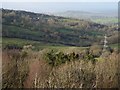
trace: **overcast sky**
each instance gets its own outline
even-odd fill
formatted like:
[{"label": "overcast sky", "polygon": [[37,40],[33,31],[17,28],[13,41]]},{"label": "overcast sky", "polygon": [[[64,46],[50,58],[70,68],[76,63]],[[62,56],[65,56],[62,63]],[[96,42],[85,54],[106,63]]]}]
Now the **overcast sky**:
[{"label": "overcast sky", "polygon": [[30,11],[39,13],[43,12],[41,13],[46,12],[59,12],[71,10],[77,11],[81,11],[96,12],[114,12],[114,11],[116,12],[118,8],[118,3],[116,2],[98,2],[100,3],[96,2],[31,2],[33,3],[29,2],[18,2],[20,3],[16,2],[17,3],[13,2],[4,2],[3,4],[2,2],[2,7],[6,9],[22,10]]},{"label": "overcast sky", "polygon": [[118,2],[120,0],[0,0],[2,2]]}]

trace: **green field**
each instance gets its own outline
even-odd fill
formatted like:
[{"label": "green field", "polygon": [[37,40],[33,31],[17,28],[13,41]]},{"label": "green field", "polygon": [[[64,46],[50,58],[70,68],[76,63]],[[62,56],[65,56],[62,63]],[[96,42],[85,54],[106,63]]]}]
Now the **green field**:
[{"label": "green field", "polygon": [[111,18],[103,18],[93,19],[92,21],[97,23],[104,24],[111,24],[118,23],[118,18],[113,18],[109,17]]},{"label": "green field", "polygon": [[[79,52],[84,50],[90,47],[82,47],[72,46],[58,45],[54,45],[47,43],[47,44],[42,42],[29,40],[14,38],[2,38],[2,46],[4,49],[7,45],[14,46],[23,47],[25,45],[29,45],[29,44],[33,45],[35,50],[50,49],[62,51],[67,53],[72,52]],[[109,45],[111,48],[120,48],[120,45],[118,44],[113,44]]]},{"label": "green field", "polygon": [[6,37],[2,38],[2,46],[4,49],[7,45],[14,46],[23,47],[25,45],[29,45],[30,44],[36,47],[37,50],[40,46],[44,46],[45,44],[46,43],[35,41],[29,40],[16,38],[4,38]]},{"label": "green field", "polygon": [[2,38],[2,44],[3,48],[7,46],[8,45],[12,45],[10,46],[15,45],[16,45],[20,47],[24,47],[22,46],[30,44],[32,45],[36,48],[34,49],[42,49],[46,48],[49,49],[53,49],[57,50],[66,51],[66,52],[69,51],[67,52],[71,51],[75,51],[73,50],[77,51],[82,50],[88,47],[81,47],[71,46],[57,45],[47,44],[42,42],[29,40],[14,38]]},{"label": "green field", "polygon": [[116,44],[111,44],[110,47],[113,48],[120,48],[120,43]]}]

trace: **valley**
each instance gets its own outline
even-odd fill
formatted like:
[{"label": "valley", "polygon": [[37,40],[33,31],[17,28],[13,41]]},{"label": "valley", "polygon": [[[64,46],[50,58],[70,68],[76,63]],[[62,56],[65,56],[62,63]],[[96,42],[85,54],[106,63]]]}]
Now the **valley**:
[{"label": "valley", "polygon": [[[93,21],[86,19],[81,18],[83,17],[77,18],[73,18],[66,16],[51,15],[20,10],[2,9],[2,41],[0,41],[2,44],[2,87],[5,88],[119,88],[120,84],[119,82],[120,80],[119,69],[120,64],[118,58],[120,54],[119,50],[120,46],[118,40],[118,36],[119,32],[116,18],[97,18]],[[79,12],[78,16],[81,13]],[[109,19],[108,21],[105,19]]]}]

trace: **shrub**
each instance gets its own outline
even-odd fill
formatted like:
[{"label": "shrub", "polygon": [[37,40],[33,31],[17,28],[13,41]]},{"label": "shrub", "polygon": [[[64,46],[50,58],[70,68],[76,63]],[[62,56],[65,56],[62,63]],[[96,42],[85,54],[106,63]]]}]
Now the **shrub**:
[{"label": "shrub", "polygon": [[79,55],[77,54],[75,54],[75,52],[69,54],[65,54],[62,52],[60,52],[52,50],[50,51],[45,55],[48,62],[50,64],[53,66],[57,66],[61,64],[66,62],[67,61],[73,61],[79,59]]},{"label": "shrub", "polygon": [[96,57],[99,57],[102,53],[102,49],[103,51],[102,46],[98,45],[94,45],[90,47],[90,53]]},{"label": "shrub", "polygon": [[[2,64],[3,66],[2,70],[3,88],[116,88],[120,86],[119,83],[120,79],[119,70],[119,64],[120,64],[118,59],[119,53],[113,52],[111,54],[104,58],[97,58],[97,63],[95,57],[90,53],[86,54],[82,61],[77,59],[79,59],[78,57],[79,55],[73,52],[73,53],[66,54],[62,52],[59,52],[54,50],[48,51],[46,54],[46,51],[34,52],[27,52],[27,56],[22,52],[21,52],[18,50],[11,50],[7,51],[3,51],[3,60]],[[45,61],[42,57],[42,55],[45,53],[48,62]],[[47,63],[49,62],[53,62],[52,67]],[[95,64],[92,63],[95,61]],[[22,55],[23,57],[23,58],[21,57]],[[23,59],[24,57],[24,61]],[[17,59],[17,63],[16,61]]]},{"label": "shrub", "polygon": [[24,57],[21,57],[21,52],[18,50],[6,50],[2,52],[3,57],[2,60],[3,58],[2,64],[3,62],[2,71],[3,69],[2,74],[2,79],[3,77],[2,84],[3,82],[2,87],[5,88],[14,88],[12,87],[17,88],[21,88],[25,87],[23,85],[23,83],[27,76],[28,70],[28,63],[27,61],[29,60],[22,60],[26,57],[22,58]]}]

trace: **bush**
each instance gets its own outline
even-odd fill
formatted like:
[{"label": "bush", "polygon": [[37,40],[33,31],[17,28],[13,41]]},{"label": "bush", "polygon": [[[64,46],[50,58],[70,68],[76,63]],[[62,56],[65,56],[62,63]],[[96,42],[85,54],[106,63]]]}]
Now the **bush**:
[{"label": "bush", "polygon": [[102,46],[98,45],[94,45],[90,47],[90,53],[96,57],[99,57],[102,53],[102,49],[103,51]]},{"label": "bush", "polygon": [[23,83],[27,76],[28,70],[28,64],[27,60],[22,60],[25,59],[25,55],[23,58],[20,51],[18,50],[6,50],[2,52],[3,59],[2,64],[3,62],[2,71],[2,84],[3,82],[2,87],[5,88],[14,88],[12,87],[17,88],[23,88]]},{"label": "bush", "polygon": [[[79,55],[73,52],[73,53],[66,54],[62,52],[57,52],[59,51],[52,50],[46,53],[46,51],[35,52],[27,52],[27,57],[26,59],[26,54],[23,53],[24,61],[21,57],[21,52],[17,50],[11,50],[13,51],[8,50],[10,51],[3,51],[3,61],[2,63],[3,67],[2,74],[2,78],[3,88],[50,88],[116,88],[120,86],[118,82],[120,81],[119,68],[120,64],[118,58],[119,54],[115,52],[112,53],[105,58],[97,58],[97,62],[94,64],[93,65],[92,61],[96,61],[95,56],[89,53],[84,56],[87,56],[82,59],[84,60],[77,60],[80,58],[77,58]],[[41,57],[44,53],[45,52],[47,56],[45,57],[48,58],[48,61],[53,63],[52,65],[58,67],[52,67]],[[17,59],[17,63],[16,61]]]},{"label": "bush", "polygon": [[49,64],[53,66],[57,66],[61,64],[66,62],[67,61],[73,61],[79,59],[79,55],[77,54],[75,54],[75,52],[69,54],[65,54],[62,52],[60,52],[52,50],[50,51],[45,55],[47,60]]},{"label": "bush", "polygon": [[94,64],[96,60],[94,56],[95,55],[89,54],[85,56],[85,60],[90,61]]}]

